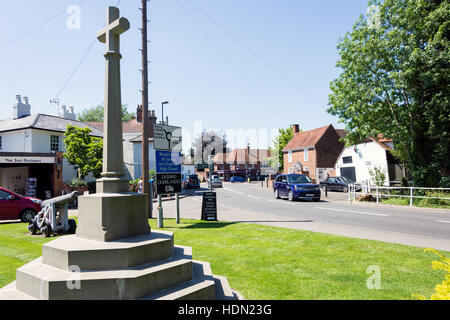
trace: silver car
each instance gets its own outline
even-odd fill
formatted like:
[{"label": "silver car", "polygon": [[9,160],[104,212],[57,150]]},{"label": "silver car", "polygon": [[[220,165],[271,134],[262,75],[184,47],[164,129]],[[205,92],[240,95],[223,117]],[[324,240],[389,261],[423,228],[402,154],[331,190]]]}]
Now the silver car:
[{"label": "silver car", "polygon": [[[223,186],[221,179],[217,177],[214,177],[210,180],[212,180],[212,187],[215,188],[222,188]],[[208,178],[208,186],[210,186],[210,181]]]}]

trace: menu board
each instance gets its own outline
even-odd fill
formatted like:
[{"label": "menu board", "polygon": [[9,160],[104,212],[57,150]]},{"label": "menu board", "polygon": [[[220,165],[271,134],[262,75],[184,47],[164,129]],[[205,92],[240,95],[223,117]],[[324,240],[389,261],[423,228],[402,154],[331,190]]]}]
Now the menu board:
[{"label": "menu board", "polygon": [[202,209],[202,213],[201,220],[206,221],[217,221],[217,202],[216,193],[214,192],[204,192],[203,194]]}]

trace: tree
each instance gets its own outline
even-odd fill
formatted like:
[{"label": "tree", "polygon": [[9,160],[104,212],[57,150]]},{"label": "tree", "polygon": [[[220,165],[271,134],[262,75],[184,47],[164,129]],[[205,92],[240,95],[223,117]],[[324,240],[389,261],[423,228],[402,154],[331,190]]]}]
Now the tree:
[{"label": "tree", "polygon": [[65,140],[64,140],[66,151],[63,155],[68,161],[70,165],[77,166],[78,168],[78,178],[82,179],[90,173],[92,172],[95,178],[99,178],[102,171],[103,149],[103,140],[100,138],[94,137],[89,134],[93,131],[89,127],[83,128],[75,127],[77,126],[68,125],[65,134]]},{"label": "tree", "polygon": [[414,0],[370,0],[368,10],[375,14],[362,15],[352,28],[338,44],[340,59],[336,65],[343,71],[339,77],[331,82],[331,91],[328,112],[339,117],[341,122],[345,122],[348,133],[345,139],[348,146],[368,137],[377,137],[381,134],[386,138],[393,139],[395,146],[394,156],[401,160],[409,169],[416,185],[428,186],[444,185],[450,183],[449,125],[450,59],[449,43],[450,31],[450,1]]},{"label": "tree", "polygon": [[[78,120],[84,122],[102,122],[104,118],[104,106],[103,104],[90,108],[82,110],[84,111],[80,114],[78,114]],[[122,122],[126,122],[136,117],[135,113],[131,112],[128,112],[128,107],[125,103],[123,106],[122,104]]]},{"label": "tree", "polygon": [[[206,162],[209,155],[214,156],[219,153],[227,153],[227,139],[225,134],[212,130],[208,130],[204,129],[202,133],[197,136],[194,141],[193,148],[195,148],[195,153],[194,160],[195,158],[195,163],[200,162]],[[191,151],[192,154],[192,148]]]},{"label": "tree", "polygon": [[280,128],[279,130],[279,134],[273,141],[274,147],[269,148],[271,153],[271,157],[267,159],[268,163],[271,167],[276,169],[282,172],[284,169],[284,164],[283,151],[282,151],[287,144],[293,137],[293,129],[294,128],[290,127],[286,129]]}]

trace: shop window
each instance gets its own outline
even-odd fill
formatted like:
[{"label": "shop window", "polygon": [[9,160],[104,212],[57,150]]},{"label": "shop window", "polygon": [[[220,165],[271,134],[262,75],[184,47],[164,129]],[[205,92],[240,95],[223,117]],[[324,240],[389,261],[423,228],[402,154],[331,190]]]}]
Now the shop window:
[{"label": "shop window", "polygon": [[59,151],[60,139],[60,137],[56,135],[51,135],[50,140],[50,150],[53,151]]}]

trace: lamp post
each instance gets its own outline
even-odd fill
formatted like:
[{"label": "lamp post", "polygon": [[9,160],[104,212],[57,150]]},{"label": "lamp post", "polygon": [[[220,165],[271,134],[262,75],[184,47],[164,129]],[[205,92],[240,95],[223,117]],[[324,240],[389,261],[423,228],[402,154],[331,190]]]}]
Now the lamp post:
[{"label": "lamp post", "polygon": [[161,103],[162,107],[162,112],[161,123],[164,124],[164,106],[165,104],[169,104],[169,102],[167,101],[165,101]]}]

